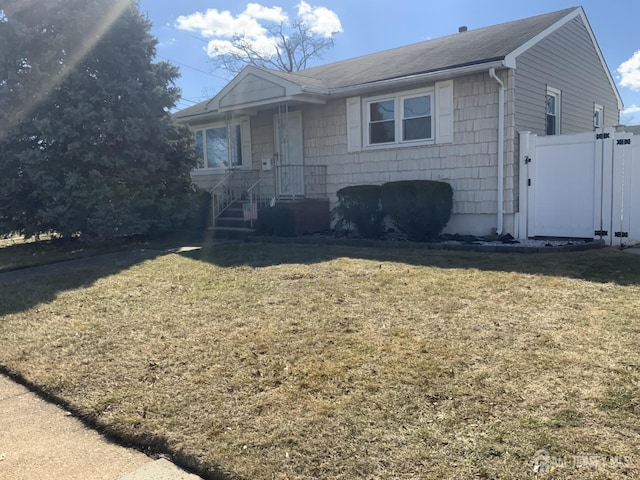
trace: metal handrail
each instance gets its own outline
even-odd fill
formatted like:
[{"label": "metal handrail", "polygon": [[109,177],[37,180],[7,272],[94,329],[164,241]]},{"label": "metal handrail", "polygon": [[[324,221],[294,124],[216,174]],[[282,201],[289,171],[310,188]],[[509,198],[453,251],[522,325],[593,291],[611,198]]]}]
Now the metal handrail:
[{"label": "metal handrail", "polygon": [[228,188],[233,172],[229,173],[212,188],[209,191],[212,198],[212,209],[213,223],[220,216],[222,212],[228,208],[233,202],[230,198],[230,189]]}]

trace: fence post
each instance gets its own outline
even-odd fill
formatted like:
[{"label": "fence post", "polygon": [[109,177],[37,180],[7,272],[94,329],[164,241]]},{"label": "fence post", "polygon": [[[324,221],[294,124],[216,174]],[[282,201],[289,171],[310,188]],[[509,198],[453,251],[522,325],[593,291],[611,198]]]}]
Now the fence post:
[{"label": "fence post", "polygon": [[532,146],[532,137],[536,137],[529,131],[519,132],[519,138],[520,142],[519,147],[519,203],[518,226],[518,231],[516,236],[520,238],[528,238],[529,234],[528,229],[528,217],[529,213],[528,202],[528,193],[529,164],[533,155]]}]

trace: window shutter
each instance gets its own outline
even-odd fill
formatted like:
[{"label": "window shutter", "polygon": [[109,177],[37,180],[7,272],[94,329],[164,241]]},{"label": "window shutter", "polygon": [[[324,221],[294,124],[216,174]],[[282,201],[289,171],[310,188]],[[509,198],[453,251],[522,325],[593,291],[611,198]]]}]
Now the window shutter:
[{"label": "window shutter", "polygon": [[243,117],[240,121],[241,148],[242,152],[242,169],[251,169],[252,167],[251,137],[250,121],[250,117]]},{"label": "window shutter", "polygon": [[361,111],[361,104],[360,97],[354,97],[346,99],[347,105],[347,148],[348,152],[356,152],[361,151],[362,147]]},{"label": "window shutter", "polygon": [[454,138],[454,120],[453,115],[454,111],[453,86],[453,80],[441,82],[435,83],[435,128],[436,136],[435,140],[437,144],[444,143],[452,143]]}]

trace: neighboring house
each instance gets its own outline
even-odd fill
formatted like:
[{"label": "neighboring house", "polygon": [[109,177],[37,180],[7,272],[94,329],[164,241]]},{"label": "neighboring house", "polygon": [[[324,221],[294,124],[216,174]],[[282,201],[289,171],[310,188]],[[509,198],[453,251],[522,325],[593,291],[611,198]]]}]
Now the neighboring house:
[{"label": "neighboring house", "polygon": [[220,192],[235,184],[239,192],[257,183],[261,192],[252,196],[290,201],[302,198],[325,198],[335,205],[337,190],[348,185],[373,184],[410,179],[430,179],[450,182],[454,192],[453,215],[445,231],[474,234],[511,233],[517,236],[519,203],[518,158],[518,132],[528,131],[541,135],[584,132],[599,126],[618,124],[622,101],[581,6],[485,28],[459,32],[449,36],[292,73],[247,67],[212,99],[176,113],[175,117],[194,129],[200,154],[199,168],[191,172],[196,185],[213,191],[220,210],[225,205]]}]

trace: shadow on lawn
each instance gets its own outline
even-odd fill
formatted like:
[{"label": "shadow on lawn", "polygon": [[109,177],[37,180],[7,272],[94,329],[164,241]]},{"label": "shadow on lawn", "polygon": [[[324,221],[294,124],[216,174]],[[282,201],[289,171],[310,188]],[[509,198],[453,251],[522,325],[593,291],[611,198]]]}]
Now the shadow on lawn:
[{"label": "shadow on lawn", "polygon": [[222,267],[250,266],[257,268],[285,264],[314,264],[338,258],[355,258],[376,261],[390,261],[412,265],[452,269],[476,269],[481,271],[504,272],[512,272],[526,274],[565,277],[601,283],[614,283],[620,285],[640,285],[640,255],[634,255],[612,248],[606,248],[577,252],[553,253],[494,253],[398,248],[379,248],[321,245],[281,244],[259,243],[246,243],[211,247],[182,254],[187,257]]},{"label": "shadow on lawn", "polygon": [[0,273],[0,288],[2,292],[0,296],[0,316],[27,310],[39,304],[50,302],[61,292],[90,286],[101,278],[116,274],[137,264],[164,254],[164,252],[155,250],[135,250],[101,255],[45,265],[2,273]]}]

